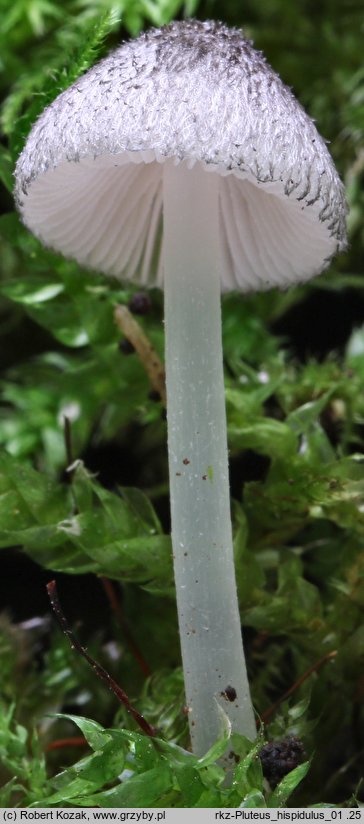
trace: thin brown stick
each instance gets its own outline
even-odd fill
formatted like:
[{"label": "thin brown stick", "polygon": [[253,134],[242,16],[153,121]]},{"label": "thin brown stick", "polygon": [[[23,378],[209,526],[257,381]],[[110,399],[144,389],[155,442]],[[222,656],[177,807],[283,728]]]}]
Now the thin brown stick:
[{"label": "thin brown stick", "polygon": [[72,737],[60,739],[55,740],[49,743],[46,747],[46,752],[64,748],[71,747],[82,747],[89,746],[85,738],[80,736],[81,737]]},{"label": "thin brown stick", "polygon": [[72,648],[76,649],[81,656],[85,658],[100,679],[105,682],[108,687],[125,707],[128,712],[134,719],[139,726],[148,736],[153,737],[157,736],[157,729],[150,725],[146,720],[131,704],[127,695],[104,668],[90,656],[86,650],[80,643],[75,636],[69,626],[60,604],[58,596],[56,582],[53,580],[47,584],[47,592],[56,618],[62,631],[68,639]]},{"label": "thin brown stick", "polygon": [[145,677],[151,676],[151,670],[148,664],[145,660],[136,643],[133,637],[121,606],[116,594],[112,581],[108,577],[101,576],[101,581],[113,612],[121,628],[129,649],[139,666]]},{"label": "thin brown stick", "polygon": [[303,675],[299,677],[289,689],[273,704],[261,715],[261,722],[267,723],[281,703],[294,693],[307,679],[312,673],[317,671],[325,662],[336,657],[338,650],[334,650],[326,654],[311,666]]},{"label": "thin brown stick", "polygon": [[149,377],[153,389],[157,391],[164,405],[166,406],[165,372],[164,367],[156,351],[140,325],[132,315],[126,306],[118,305],[115,310],[114,315],[116,324],[128,341],[132,344],[138,355]]}]

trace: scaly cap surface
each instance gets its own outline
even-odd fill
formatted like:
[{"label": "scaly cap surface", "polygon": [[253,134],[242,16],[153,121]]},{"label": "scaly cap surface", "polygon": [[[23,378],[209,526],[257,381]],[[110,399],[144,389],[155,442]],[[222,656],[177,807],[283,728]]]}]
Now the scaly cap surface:
[{"label": "scaly cap surface", "polygon": [[138,39],[125,43],[81,77],[43,112],[31,131],[16,168],[16,200],[25,224],[47,245],[79,261],[82,265],[149,285],[163,285],[163,223],[162,178],[163,162],[182,162],[192,169],[195,163],[203,163],[207,173],[220,174],[220,231],[222,255],[222,289],[256,290],[305,280],[324,269],[331,257],[346,245],[345,219],[347,210],[343,187],[326,146],[309,117],[264,58],[240,32],[217,22],[186,20],[144,33]]}]

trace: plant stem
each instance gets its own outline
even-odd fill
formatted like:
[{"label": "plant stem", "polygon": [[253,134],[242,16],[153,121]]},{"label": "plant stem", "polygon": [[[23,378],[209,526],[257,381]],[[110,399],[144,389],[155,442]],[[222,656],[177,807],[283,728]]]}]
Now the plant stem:
[{"label": "plant stem", "polygon": [[89,655],[87,651],[81,644],[73,633],[63,612],[58,595],[56,581],[54,580],[47,583],[47,591],[53,611],[62,631],[68,639],[72,648],[76,650],[88,663],[92,668],[96,674],[107,686],[114,694],[119,701],[123,705],[139,726],[148,736],[153,737],[157,736],[157,729],[150,725],[147,721],[136,709],[131,703],[126,693],[122,688],[98,662]]},{"label": "plant stem", "polygon": [[164,165],[164,267],[168,439],[173,551],[180,635],[187,702],[193,751],[202,756],[218,737],[221,729],[220,705],[229,717],[233,730],[254,739],[256,731],[245,666],[234,569],[229,490],[226,421],[221,331],[219,226],[218,221],[219,195],[219,175],[207,172],[197,163],[191,171],[182,163],[176,166],[169,160]]},{"label": "plant stem", "polygon": [[303,675],[298,678],[290,688],[281,695],[279,699],[266,710],[263,713],[260,717],[260,721],[265,724],[269,722],[272,716],[279,707],[281,703],[291,696],[307,679],[312,674],[320,669],[322,665],[328,661],[333,659],[337,656],[338,652],[337,650],[332,650],[324,655],[303,673]]}]

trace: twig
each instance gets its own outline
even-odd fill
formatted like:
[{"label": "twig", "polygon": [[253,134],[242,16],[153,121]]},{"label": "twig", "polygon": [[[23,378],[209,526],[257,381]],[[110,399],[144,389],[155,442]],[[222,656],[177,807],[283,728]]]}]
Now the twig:
[{"label": "twig", "polygon": [[150,725],[146,720],[131,704],[127,695],[104,668],[90,656],[86,650],[80,643],[75,636],[69,626],[60,604],[58,596],[56,582],[53,580],[47,584],[47,592],[56,618],[63,632],[69,640],[71,647],[77,650],[81,656],[85,658],[100,679],[104,681],[117,698],[125,707],[128,712],[134,719],[139,726],[148,736],[153,737],[157,736],[157,729]]},{"label": "twig", "polygon": [[316,671],[327,661],[335,658],[337,654],[337,650],[333,650],[325,655],[316,662],[301,676],[294,683],[284,694],[261,715],[261,722],[267,723],[276,710],[280,705],[284,701],[298,689],[312,673]]},{"label": "twig", "polygon": [[116,594],[115,589],[111,581],[107,577],[101,576],[101,581],[112,609],[125,637],[128,646],[146,678],[152,674],[149,666],[145,660],[136,643],[133,637],[121,606]]},{"label": "twig", "polygon": [[148,375],[152,386],[158,393],[164,405],[166,406],[165,372],[164,367],[156,351],[140,325],[132,315],[126,306],[118,305],[115,309],[114,317],[116,324],[126,338],[132,344],[138,355]]},{"label": "twig", "polygon": [[72,737],[54,740],[47,745],[46,750],[51,751],[68,747],[83,747],[88,746],[86,739],[82,736],[83,737]]}]

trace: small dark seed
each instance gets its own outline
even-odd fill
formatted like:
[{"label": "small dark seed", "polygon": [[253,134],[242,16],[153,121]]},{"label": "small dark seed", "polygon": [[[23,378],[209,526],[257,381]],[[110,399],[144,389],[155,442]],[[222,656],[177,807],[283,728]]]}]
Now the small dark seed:
[{"label": "small dark seed", "polygon": [[141,292],[136,292],[128,302],[128,307],[130,311],[134,314],[139,315],[144,315],[148,313],[152,307],[152,303],[150,297],[147,293]]}]

